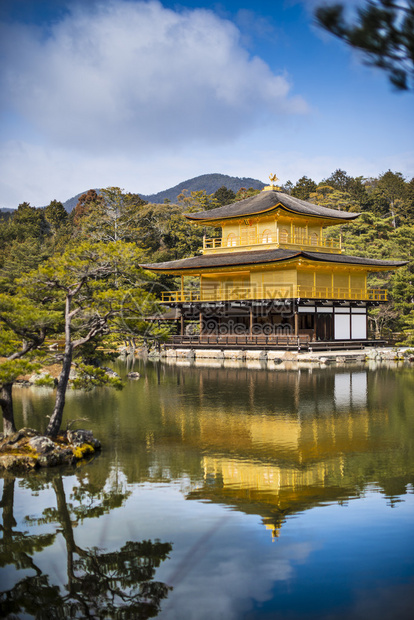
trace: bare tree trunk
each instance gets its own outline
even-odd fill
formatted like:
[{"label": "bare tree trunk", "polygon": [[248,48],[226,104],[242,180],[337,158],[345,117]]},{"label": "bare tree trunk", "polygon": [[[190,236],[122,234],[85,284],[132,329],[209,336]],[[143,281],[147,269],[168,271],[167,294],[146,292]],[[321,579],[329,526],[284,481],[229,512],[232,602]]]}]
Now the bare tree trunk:
[{"label": "bare tree trunk", "polygon": [[2,409],[3,415],[3,432],[5,436],[13,434],[16,430],[14,419],[13,405],[12,396],[12,391],[13,383],[6,383],[2,385],[0,396],[0,404]]},{"label": "bare tree trunk", "polygon": [[70,373],[73,354],[73,347],[71,339],[71,319],[70,312],[71,296],[67,295],[66,299],[65,316],[65,347],[61,372],[58,383],[54,409],[50,418],[45,434],[51,437],[56,437],[59,432],[61,426],[65,401],[66,392],[69,380]]}]

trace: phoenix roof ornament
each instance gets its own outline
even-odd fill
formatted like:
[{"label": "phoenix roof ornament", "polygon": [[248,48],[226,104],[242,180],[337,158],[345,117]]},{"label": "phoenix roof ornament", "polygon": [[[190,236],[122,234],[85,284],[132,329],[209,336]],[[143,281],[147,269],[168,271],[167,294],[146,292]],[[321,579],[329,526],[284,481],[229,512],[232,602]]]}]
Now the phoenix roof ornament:
[{"label": "phoenix roof ornament", "polygon": [[262,188],[265,190],[273,190],[280,191],[281,189],[277,184],[276,186],[276,181],[278,181],[279,180],[276,174],[270,174],[269,177],[271,184]]}]

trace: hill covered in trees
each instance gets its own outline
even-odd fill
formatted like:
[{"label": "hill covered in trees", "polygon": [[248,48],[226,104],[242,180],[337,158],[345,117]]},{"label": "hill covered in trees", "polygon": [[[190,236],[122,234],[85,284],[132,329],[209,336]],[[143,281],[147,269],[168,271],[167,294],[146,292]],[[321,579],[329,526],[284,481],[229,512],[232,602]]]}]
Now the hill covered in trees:
[{"label": "hill covered in trees", "polygon": [[[265,184],[257,179],[242,177],[242,178],[216,173],[197,176],[197,177],[184,181],[173,187],[150,195],[138,194],[142,199],[148,202],[159,204],[166,202],[176,202],[180,194],[187,189],[188,192],[199,191],[204,191],[208,194],[212,194],[223,186],[236,193],[242,188],[262,189]],[[68,214],[74,209],[81,195],[86,192],[82,192],[62,203]],[[96,187],[94,191],[99,191]]]},{"label": "hill covered in trees", "polygon": [[242,188],[252,188],[256,190],[261,190],[266,184],[256,179],[244,177],[240,178],[217,173],[213,174],[207,174],[198,176],[180,183],[172,188],[150,195],[144,195],[140,194],[141,197],[149,202],[158,203],[164,203],[165,201],[176,202],[180,194],[185,190],[191,192],[204,190],[207,194],[211,194],[215,192],[220,188],[224,186],[228,189],[236,193]]}]

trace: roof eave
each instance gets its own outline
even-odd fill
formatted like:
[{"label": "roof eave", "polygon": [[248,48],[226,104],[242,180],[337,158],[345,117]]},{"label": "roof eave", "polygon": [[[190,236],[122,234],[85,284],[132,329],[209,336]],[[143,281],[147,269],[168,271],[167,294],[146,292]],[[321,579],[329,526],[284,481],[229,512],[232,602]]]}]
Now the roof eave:
[{"label": "roof eave", "polygon": [[[328,265],[338,265],[358,267],[371,271],[383,271],[392,270],[406,265],[409,261],[398,261],[387,264],[377,264],[339,260],[335,261],[334,256],[330,254],[328,260],[310,255],[307,252],[299,251],[291,255],[278,258],[274,257],[267,260],[263,259],[250,263],[255,266],[285,262],[291,262],[301,258],[307,261],[322,263]],[[231,269],[245,266],[249,264],[245,262],[236,262],[230,263],[198,265],[179,266],[165,267],[167,266],[159,267],[155,264],[140,264],[140,268],[159,273],[166,273],[179,275],[185,273],[199,273],[205,271],[212,271],[226,269]],[[343,258],[346,255],[339,255]],[[364,257],[354,257],[358,259]],[[346,258],[353,258],[348,256]]]},{"label": "roof eave", "polygon": [[293,214],[297,216],[306,218],[311,217],[320,220],[325,220],[334,222],[338,224],[347,223],[359,217],[362,213],[352,213],[349,217],[345,218],[338,216],[331,216],[324,214],[301,213],[280,203],[278,203],[261,211],[256,211],[249,213],[242,214],[226,215],[218,217],[193,217],[198,214],[186,213],[182,214],[190,221],[198,223],[208,223],[213,224],[214,222],[218,223],[224,220],[235,220],[244,219],[250,217],[254,217],[280,209],[284,210],[290,214]]}]

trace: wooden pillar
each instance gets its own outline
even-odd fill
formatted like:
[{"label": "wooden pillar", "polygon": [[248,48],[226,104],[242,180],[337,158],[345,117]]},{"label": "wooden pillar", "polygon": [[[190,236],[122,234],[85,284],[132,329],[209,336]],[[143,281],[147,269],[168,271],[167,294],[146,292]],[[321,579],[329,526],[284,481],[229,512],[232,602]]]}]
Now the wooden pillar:
[{"label": "wooden pillar", "polygon": [[184,298],[184,277],[185,276],[181,275],[181,301],[185,301]]},{"label": "wooden pillar", "polygon": [[203,333],[203,315],[201,311],[200,310],[199,317],[199,332],[201,336]]},{"label": "wooden pillar", "polygon": [[250,307],[249,325],[249,333],[250,337],[252,336],[253,332],[253,306]]},{"label": "wooden pillar", "polygon": [[298,306],[295,306],[294,321],[294,335],[297,336],[299,335],[299,323],[298,316],[299,318],[298,310]]},{"label": "wooden pillar", "polygon": [[182,313],[182,310],[181,313],[181,326],[180,331],[182,337],[184,334],[184,317]]}]

